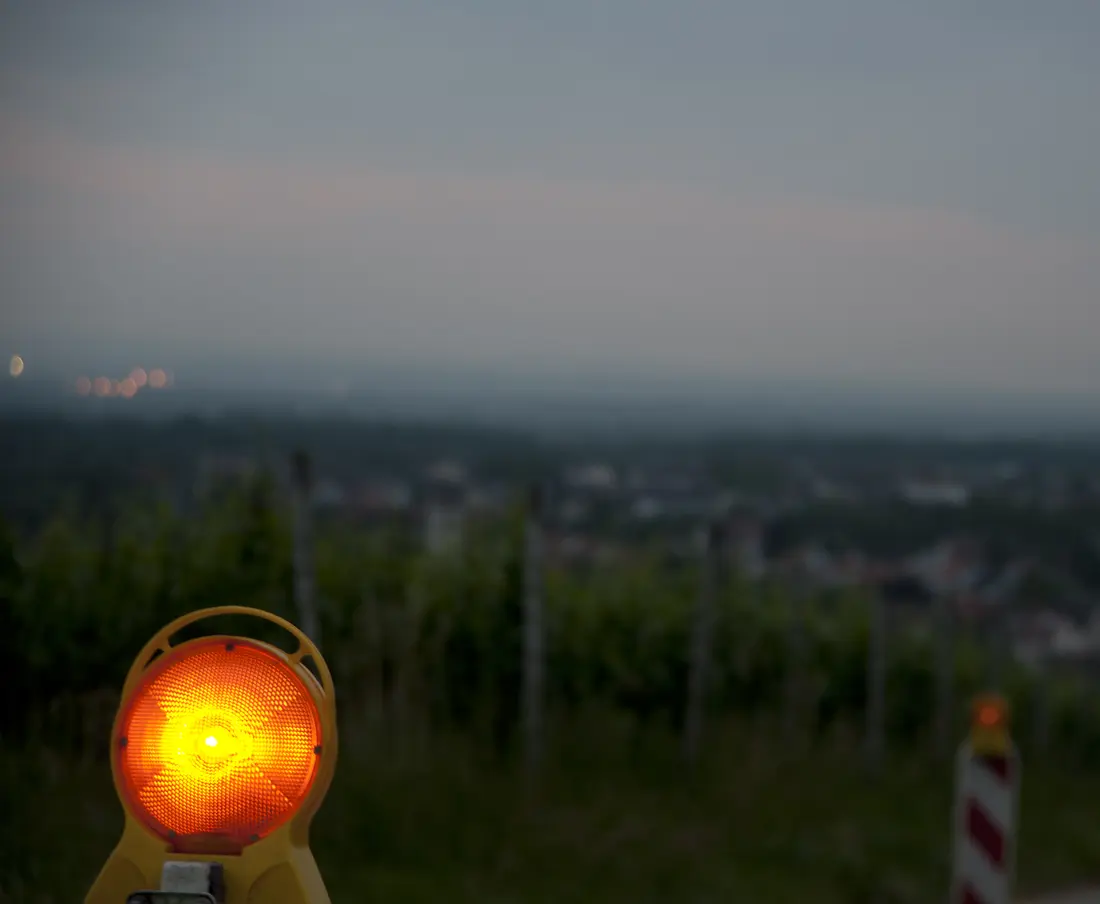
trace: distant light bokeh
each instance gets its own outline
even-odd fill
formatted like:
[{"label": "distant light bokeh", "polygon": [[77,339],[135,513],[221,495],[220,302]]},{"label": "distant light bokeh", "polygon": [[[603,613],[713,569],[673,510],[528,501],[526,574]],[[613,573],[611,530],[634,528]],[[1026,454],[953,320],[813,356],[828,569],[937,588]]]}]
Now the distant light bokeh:
[{"label": "distant light bokeh", "polygon": [[142,367],[134,366],[126,377],[116,379],[102,375],[93,378],[86,375],[78,376],[72,385],[76,395],[80,397],[88,397],[93,396],[101,398],[116,397],[126,399],[132,399],[144,389],[164,389],[172,386],[173,380],[171,373],[161,368],[156,368],[149,371]]},{"label": "distant light bokeh", "polygon": [[25,367],[25,363],[23,358],[17,354],[13,354],[10,360],[9,369],[10,376],[17,378],[23,374]]}]

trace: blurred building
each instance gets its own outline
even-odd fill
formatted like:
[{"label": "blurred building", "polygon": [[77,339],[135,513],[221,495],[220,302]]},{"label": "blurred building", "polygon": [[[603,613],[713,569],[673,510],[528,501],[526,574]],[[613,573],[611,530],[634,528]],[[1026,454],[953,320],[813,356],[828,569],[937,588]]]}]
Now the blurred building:
[{"label": "blurred building", "polygon": [[423,491],[423,541],[425,549],[432,554],[449,554],[461,548],[464,538],[471,494],[465,469],[454,462],[443,462],[429,469]]},{"label": "blurred building", "polygon": [[960,483],[949,481],[905,481],[900,488],[900,496],[911,505],[927,506],[964,507],[970,502],[970,490]]}]

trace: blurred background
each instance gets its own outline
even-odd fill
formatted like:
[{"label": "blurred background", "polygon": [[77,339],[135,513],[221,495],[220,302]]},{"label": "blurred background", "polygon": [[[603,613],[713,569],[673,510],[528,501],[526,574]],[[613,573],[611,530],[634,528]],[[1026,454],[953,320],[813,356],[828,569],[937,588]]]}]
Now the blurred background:
[{"label": "blurred background", "polygon": [[315,822],[312,846],[334,900],[925,902],[944,898],[951,851],[952,761],[978,690],[1004,692],[1024,762],[1017,878],[1027,894],[1100,878],[1100,187],[1092,161],[1100,158],[1100,9],[1073,3],[692,2],[308,4],[41,0],[0,6],[0,420],[0,648],[6,664],[0,728],[0,901],[80,901],[122,829],[107,749],[121,681],[144,641],[175,616],[209,605],[246,604],[289,617],[316,638],[336,677],[342,749],[334,788]]}]

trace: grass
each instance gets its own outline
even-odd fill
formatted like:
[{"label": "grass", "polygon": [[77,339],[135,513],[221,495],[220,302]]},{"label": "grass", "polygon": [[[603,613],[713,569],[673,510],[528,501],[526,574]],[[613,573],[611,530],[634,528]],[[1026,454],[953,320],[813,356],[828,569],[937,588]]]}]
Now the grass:
[{"label": "grass", "polygon": [[[497,768],[468,738],[375,738],[371,745],[346,739],[335,783],[314,826],[312,846],[335,904],[365,900],[461,904],[569,904],[759,902],[931,902],[944,899],[948,871],[951,771],[918,755],[898,758],[879,779],[868,779],[850,740],[838,736],[810,754],[790,749],[769,729],[734,723],[711,731],[705,760],[685,774],[674,739],[657,730],[633,745],[627,727],[606,722],[574,725],[565,743],[554,745],[538,786],[527,785],[517,770]],[[122,818],[106,766],[7,753],[3,777],[14,818],[1,830],[0,900],[45,904],[79,901],[117,837]],[[1025,765],[1022,787],[1018,887],[1030,892],[1100,877],[1100,776]]]}]

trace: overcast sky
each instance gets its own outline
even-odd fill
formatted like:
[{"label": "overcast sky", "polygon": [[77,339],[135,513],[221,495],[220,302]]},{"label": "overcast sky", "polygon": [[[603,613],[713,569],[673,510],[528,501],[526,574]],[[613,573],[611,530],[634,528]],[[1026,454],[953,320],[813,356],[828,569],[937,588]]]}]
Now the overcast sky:
[{"label": "overcast sky", "polygon": [[171,361],[182,379],[203,363],[229,377],[232,361],[315,363],[326,372],[400,360],[412,367],[479,365],[519,374],[606,372],[875,384],[1000,392],[1094,393],[1100,385],[1100,8],[1096,0],[665,0],[427,0],[325,2],[161,0],[0,0],[0,351],[23,353],[29,368],[77,374],[113,363]]}]

